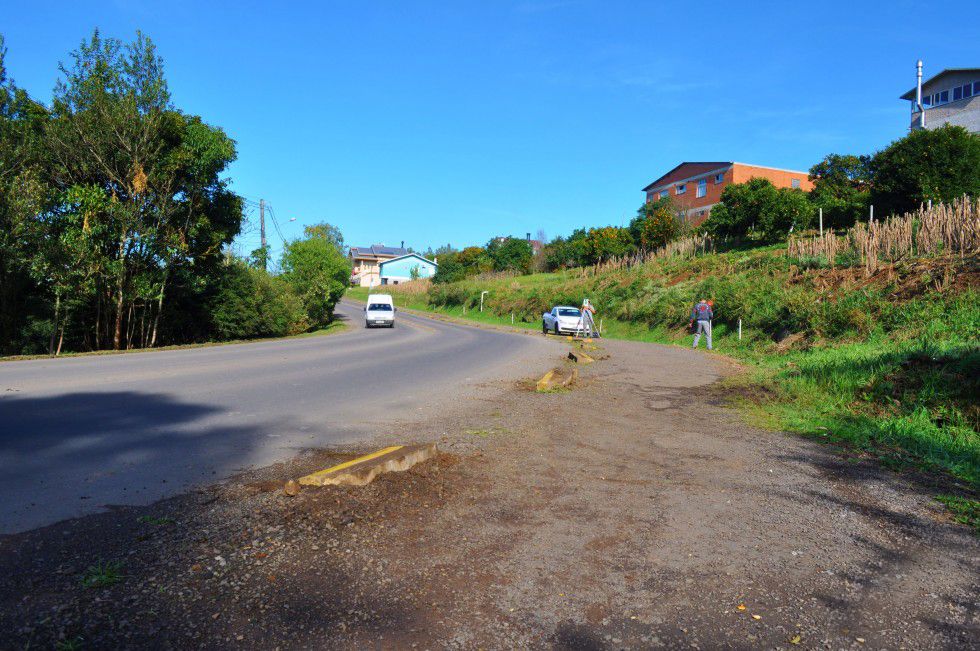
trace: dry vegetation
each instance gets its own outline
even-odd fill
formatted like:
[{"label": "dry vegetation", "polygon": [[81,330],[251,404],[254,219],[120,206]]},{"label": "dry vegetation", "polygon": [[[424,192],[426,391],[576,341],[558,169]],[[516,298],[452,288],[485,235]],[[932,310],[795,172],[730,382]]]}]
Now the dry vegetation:
[{"label": "dry vegetation", "polygon": [[891,263],[914,257],[939,256],[963,258],[980,252],[980,200],[963,197],[950,205],[940,204],[928,207],[923,206],[918,211],[866,224],[859,223],[841,235],[831,232],[809,237],[791,237],[788,246],[789,256],[799,259],[822,259],[833,268],[843,259],[858,258],[868,274],[875,273],[883,263]]}]

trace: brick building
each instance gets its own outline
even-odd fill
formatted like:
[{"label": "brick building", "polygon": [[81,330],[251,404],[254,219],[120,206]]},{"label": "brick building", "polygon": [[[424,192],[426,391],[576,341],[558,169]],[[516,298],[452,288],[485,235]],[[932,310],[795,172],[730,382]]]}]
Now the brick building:
[{"label": "brick building", "polygon": [[684,219],[694,227],[706,221],[712,207],[719,202],[723,189],[731,184],[744,183],[753,178],[766,178],[775,186],[783,188],[798,188],[805,191],[813,190],[813,183],[809,180],[807,172],[781,169],[734,162],[684,162],[644,188],[647,202],[658,200],[663,197],[669,197],[682,213]]}]

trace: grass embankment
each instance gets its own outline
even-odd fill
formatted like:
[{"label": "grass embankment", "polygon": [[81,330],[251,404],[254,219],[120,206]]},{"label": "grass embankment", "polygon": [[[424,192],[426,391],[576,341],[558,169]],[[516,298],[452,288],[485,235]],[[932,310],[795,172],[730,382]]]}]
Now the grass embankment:
[{"label": "grass embankment", "polygon": [[[700,296],[715,300],[715,349],[746,363],[751,371],[729,385],[758,422],[832,442],[877,457],[889,466],[914,466],[953,478],[970,493],[980,489],[980,410],[976,397],[980,392],[980,309],[977,305],[978,264],[976,259],[942,264],[924,262],[890,265],[868,277],[861,267],[827,268],[812,260],[807,269],[785,255],[783,246],[684,259],[674,258],[651,262],[638,267],[593,272],[580,270],[524,276],[475,279],[445,285],[385,287],[399,306],[441,313],[483,322],[509,325],[513,313],[516,326],[540,329],[540,314],[556,304],[578,305],[587,296],[597,306],[607,337],[690,346],[686,326],[691,303]],[[351,295],[364,299],[368,291],[355,288]],[[486,290],[483,313],[479,312],[480,294]],[[739,318],[744,329],[741,341],[737,337]]]},{"label": "grass embankment", "polygon": [[[311,331],[283,337],[273,337],[207,342],[161,346],[150,348],[136,348],[120,350],[106,350],[75,352],[62,352],[57,358],[113,355],[168,351],[251,343],[324,336],[339,333],[347,327],[345,323],[337,319],[324,326]],[[6,362],[39,359],[52,359],[51,355],[14,355],[12,356],[0,356],[0,362]]]}]

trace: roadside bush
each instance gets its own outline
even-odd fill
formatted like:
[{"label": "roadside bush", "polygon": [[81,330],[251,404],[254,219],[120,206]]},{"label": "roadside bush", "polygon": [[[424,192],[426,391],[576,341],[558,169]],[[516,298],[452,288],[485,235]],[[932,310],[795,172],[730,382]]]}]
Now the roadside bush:
[{"label": "roadside bush", "polygon": [[290,284],[282,278],[273,276],[261,269],[252,268],[239,261],[232,261],[223,271],[217,290],[211,298],[209,311],[214,329],[222,339],[244,339],[297,334],[306,330],[309,325],[301,298],[297,295]]}]

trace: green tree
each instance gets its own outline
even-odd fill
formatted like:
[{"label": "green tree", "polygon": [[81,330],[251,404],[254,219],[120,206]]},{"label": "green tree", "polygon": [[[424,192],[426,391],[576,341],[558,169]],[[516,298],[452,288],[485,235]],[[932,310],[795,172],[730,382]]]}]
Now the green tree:
[{"label": "green tree", "polygon": [[304,235],[309,238],[316,237],[324,239],[331,242],[342,254],[346,255],[344,238],[342,233],[339,228],[326,222],[320,222],[316,224],[310,225],[304,227]]},{"label": "green tree", "polygon": [[492,262],[494,271],[515,271],[522,274],[529,272],[533,254],[531,243],[524,239],[508,237],[504,238],[493,238],[486,247],[486,253]]},{"label": "green tree", "polygon": [[720,204],[713,207],[709,217],[702,227],[707,231],[718,236],[738,238],[746,237],[764,242],[776,242],[785,240],[791,230],[807,229],[812,223],[815,210],[804,191],[797,189],[775,188],[768,179],[754,178],[743,184],[728,185],[722,193]]},{"label": "green tree", "polygon": [[628,229],[615,226],[606,226],[604,227],[592,228],[588,230],[585,242],[586,246],[585,264],[593,264],[629,254],[635,250],[633,239]]},{"label": "green tree", "polygon": [[809,175],[814,184],[814,188],[809,197],[816,207],[823,210],[825,227],[833,228],[842,228],[851,226],[868,214],[870,181],[871,175],[869,156],[862,156],[830,154],[810,169]]},{"label": "green tree", "polygon": [[[47,210],[51,204],[52,192],[44,173],[47,158],[42,136],[45,123],[48,119],[47,111],[7,77],[5,62],[6,52],[4,38],[0,34],[0,353],[23,352],[24,342],[22,335],[37,330],[31,323],[39,320],[48,321],[41,313],[53,302],[49,293],[29,272],[33,250],[23,246],[19,225],[28,215]],[[39,352],[39,347],[32,347],[26,352]],[[51,328],[43,327],[46,335]]]},{"label": "green tree", "polygon": [[870,166],[872,175],[871,202],[881,216],[913,211],[926,202],[949,202],[963,195],[980,196],[980,135],[971,134],[962,127],[946,125],[936,129],[912,131],[908,136],[894,142],[871,159]]},{"label": "green tree", "polygon": [[630,223],[629,230],[636,247],[644,251],[651,251],[657,249],[678,238],[683,232],[683,221],[678,217],[677,210],[669,197],[665,197],[653,202],[646,203],[638,210],[637,215]]},{"label": "green tree", "polygon": [[[113,348],[129,347],[135,338],[139,343],[154,345],[169,278],[177,267],[193,265],[199,275],[219,264],[221,249],[240,231],[241,203],[220,175],[235,157],[234,143],[221,130],[173,108],[163,73],[163,63],[150,39],[139,33],[132,43],[103,38],[97,30],[71,54],[71,65],[61,65],[63,77],[56,88],[52,116],[44,133],[52,161],[51,177],[63,197],[70,197],[76,188],[98,188],[105,199],[101,210],[87,214],[81,225],[99,256],[92,261],[95,313],[95,347],[102,346],[102,314],[112,310],[112,323],[106,328]],[[141,332],[134,338],[134,318],[140,320]]]},{"label": "green tree", "polygon": [[465,248],[457,252],[448,252],[439,256],[439,265],[433,278],[433,282],[438,283],[456,282],[470,276],[493,270],[493,263],[483,247],[474,246]]},{"label": "green tree", "polygon": [[253,267],[233,258],[223,264],[217,278],[215,291],[209,300],[207,312],[210,318],[212,331],[222,339],[244,339],[295,334],[306,330],[308,326],[306,311],[302,301],[293,288],[284,278],[272,276],[264,270]]},{"label": "green tree", "polygon": [[283,254],[282,263],[283,278],[290,284],[301,299],[311,326],[324,326],[331,320],[335,305],[343,295],[350,280],[351,270],[350,262],[341,252],[327,231],[314,229],[307,232],[306,238],[287,243]]}]

